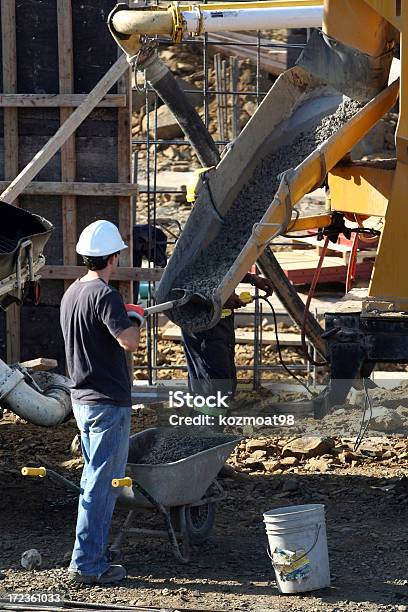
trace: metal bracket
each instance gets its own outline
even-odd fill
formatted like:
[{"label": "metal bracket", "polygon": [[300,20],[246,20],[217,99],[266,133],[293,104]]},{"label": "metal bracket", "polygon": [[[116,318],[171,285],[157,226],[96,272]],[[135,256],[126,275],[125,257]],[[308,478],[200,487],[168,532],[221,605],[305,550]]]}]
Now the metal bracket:
[{"label": "metal bracket", "polygon": [[[279,233],[282,227],[282,225],[278,223],[264,223],[260,222],[254,224],[252,229],[252,233],[255,238],[256,245],[259,250],[264,250],[270,243]],[[268,238],[265,242],[261,242],[258,240],[264,227],[278,228],[278,231],[274,232],[272,236]]]},{"label": "metal bracket", "polygon": [[196,37],[200,36],[202,32],[203,24],[203,16],[200,5],[196,5],[192,7],[192,9],[196,14],[197,12],[197,28],[195,32],[191,32],[191,36]]},{"label": "metal bracket", "polygon": [[170,8],[173,21],[173,29],[172,38],[174,43],[181,43],[184,37],[185,29],[182,15],[182,11],[180,9],[179,2],[173,2]]},{"label": "metal bracket", "polygon": [[33,246],[31,240],[27,240],[22,242],[19,246],[19,250],[17,258],[16,267],[16,276],[17,288],[20,293],[23,285],[22,276],[22,265],[23,251],[27,249],[28,259],[29,280],[34,281],[33,259],[32,250]]}]

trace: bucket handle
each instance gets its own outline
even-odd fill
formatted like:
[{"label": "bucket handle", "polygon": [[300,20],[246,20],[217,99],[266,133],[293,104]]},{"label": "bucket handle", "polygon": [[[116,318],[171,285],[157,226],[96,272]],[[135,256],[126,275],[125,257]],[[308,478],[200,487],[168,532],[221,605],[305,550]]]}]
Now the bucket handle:
[{"label": "bucket handle", "polygon": [[[321,524],[316,524],[316,532],[314,541],[312,545],[308,550],[295,561],[298,561],[308,556],[311,551],[313,550],[316,545],[318,541],[321,528]],[[273,567],[276,569],[276,567],[274,563],[272,554],[270,553],[269,542],[267,547],[266,550],[268,556],[271,561]]]}]

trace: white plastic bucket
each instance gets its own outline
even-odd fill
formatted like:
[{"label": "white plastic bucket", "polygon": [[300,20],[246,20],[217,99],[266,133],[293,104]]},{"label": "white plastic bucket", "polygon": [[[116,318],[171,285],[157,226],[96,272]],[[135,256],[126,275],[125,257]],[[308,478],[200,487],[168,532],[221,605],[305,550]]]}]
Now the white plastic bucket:
[{"label": "white plastic bucket", "polygon": [[311,504],[307,505],[292,506],[271,510],[263,514],[269,546],[269,555],[272,561],[279,591],[286,594],[303,592],[330,587],[330,574],[325,519],[325,509],[323,504]]}]

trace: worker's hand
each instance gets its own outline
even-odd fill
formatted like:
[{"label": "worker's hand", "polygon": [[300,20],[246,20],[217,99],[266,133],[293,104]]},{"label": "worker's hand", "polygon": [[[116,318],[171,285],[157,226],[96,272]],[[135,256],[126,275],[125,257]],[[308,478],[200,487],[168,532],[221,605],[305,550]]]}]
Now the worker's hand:
[{"label": "worker's hand", "polygon": [[229,309],[238,309],[246,305],[243,301],[241,301],[238,295],[234,292],[228,299],[224,304],[224,308]]},{"label": "worker's hand", "polygon": [[144,312],[144,308],[138,305],[132,304],[125,304],[125,308],[127,312],[129,318],[131,319],[132,323],[136,323],[140,328],[143,324],[145,319]]},{"label": "worker's hand", "polygon": [[260,290],[264,291],[266,296],[268,296],[272,295],[274,289],[273,284],[271,280],[260,276],[256,274],[252,274],[251,277],[251,281],[252,285],[256,287]]}]

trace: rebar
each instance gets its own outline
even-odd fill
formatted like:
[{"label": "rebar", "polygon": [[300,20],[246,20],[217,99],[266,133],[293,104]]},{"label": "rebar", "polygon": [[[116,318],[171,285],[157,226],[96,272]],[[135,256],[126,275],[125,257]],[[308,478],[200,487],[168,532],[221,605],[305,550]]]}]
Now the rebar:
[{"label": "rebar", "polygon": [[[202,49],[203,82],[202,92],[204,125],[208,128],[210,123],[210,101],[215,98],[217,102],[218,139],[214,142],[221,150],[237,137],[241,131],[240,118],[242,96],[254,98],[258,107],[267,92],[262,86],[261,69],[261,51],[265,48],[289,49],[294,48],[302,49],[305,45],[289,44],[272,42],[265,45],[258,31],[256,43],[245,43],[212,41],[208,34],[182,42],[183,46],[199,45]],[[145,80],[146,138],[132,138],[133,146],[146,149],[145,169],[146,175],[146,187],[141,188],[139,193],[147,194],[147,221],[150,226],[155,226],[158,200],[169,194],[181,194],[186,192],[182,189],[157,187],[157,183],[159,146],[191,147],[191,142],[182,138],[164,139],[158,137],[157,122],[158,96]],[[231,55],[228,61],[221,58],[219,53],[214,56],[215,83],[210,87],[210,49],[211,45],[224,46],[256,47],[256,59],[255,86],[252,91],[244,91],[240,89],[240,59]],[[157,315],[148,318],[146,327],[147,359],[146,365],[136,366],[138,370],[146,371],[149,385],[156,384],[162,371],[186,371],[186,365],[158,365],[158,340],[159,320]],[[260,386],[263,372],[282,372],[281,364],[268,364],[262,354],[262,309],[257,299],[253,315],[254,339],[253,365],[238,365],[236,370],[251,372],[252,382],[255,388]],[[155,304],[155,283],[148,282],[148,307]],[[152,233],[149,229],[148,266],[152,267],[154,258],[152,255],[154,248]],[[306,372],[306,364],[301,363],[290,366],[295,371]],[[172,41],[157,36],[156,44],[168,46]],[[197,94],[197,89],[185,89],[186,94]],[[158,0],[152,0],[145,5],[158,4]],[[135,174],[140,170],[136,157]],[[152,91],[154,103],[152,111]]]}]

